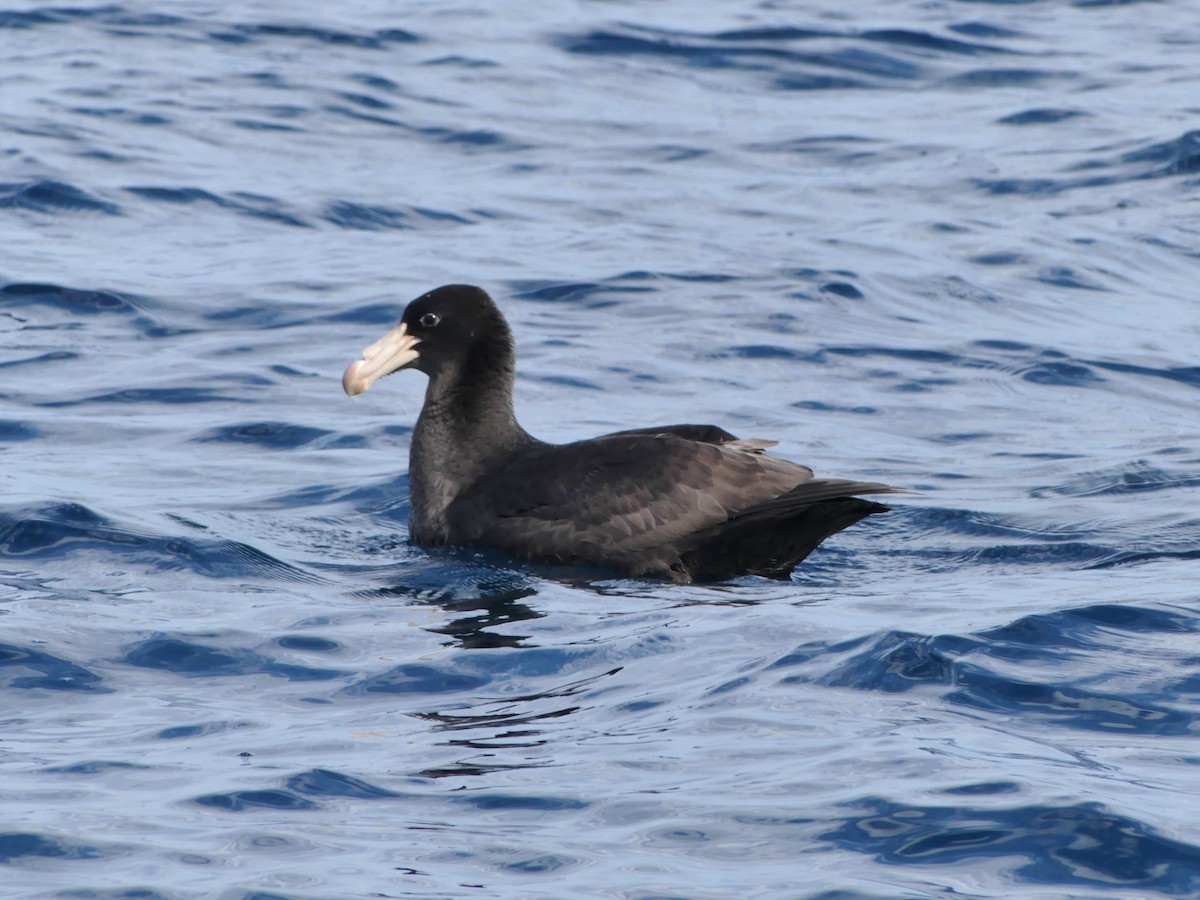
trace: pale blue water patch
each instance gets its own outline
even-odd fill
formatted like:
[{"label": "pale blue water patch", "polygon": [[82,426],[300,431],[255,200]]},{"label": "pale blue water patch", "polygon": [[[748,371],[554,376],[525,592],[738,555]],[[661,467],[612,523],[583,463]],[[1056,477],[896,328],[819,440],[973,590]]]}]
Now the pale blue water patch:
[{"label": "pale blue water patch", "polygon": [[[903,3],[884,6],[570,3],[543,10],[368,2],[347,10],[264,1],[230,9],[195,3],[13,4],[0,15],[0,641],[0,882],[12,897],[824,897],[1192,897],[1200,888],[1197,827],[1198,429],[1196,38],[1185,3]],[[685,587],[542,569],[490,552],[421,550],[407,544],[407,446],[425,384],[409,372],[350,402],[339,390],[340,372],[426,288],[462,280],[484,285],[501,303],[519,339],[518,412],[531,432],[559,441],[655,422],[707,422],[781,443],[776,451],[829,475],[886,480],[919,492],[822,546],[788,581]]]}]

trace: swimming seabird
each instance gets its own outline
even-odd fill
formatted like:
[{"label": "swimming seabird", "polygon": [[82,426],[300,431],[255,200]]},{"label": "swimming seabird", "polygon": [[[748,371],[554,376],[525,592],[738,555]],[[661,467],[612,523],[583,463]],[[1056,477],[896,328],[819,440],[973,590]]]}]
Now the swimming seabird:
[{"label": "swimming seabird", "polygon": [[410,541],[418,546],[487,545],[536,562],[604,567],[635,576],[667,577],[676,581],[723,580],[749,574],[784,579],[822,540],[867,516],[888,511],[888,506],[854,496],[900,492],[904,489],[873,482],[815,478],[810,468],[765,454],[777,441],[741,440],[718,426],[685,424],[634,429],[565,444],[549,444],[528,434],[514,415],[515,350],[510,328],[492,298],[478,286],[447,285],[423,294],[408,305],[399,324],[364,351],[346,370],[342,387],[353,397],[393,372],[414,367],[429,377],[425,400],[413,433],[410,451]]}]

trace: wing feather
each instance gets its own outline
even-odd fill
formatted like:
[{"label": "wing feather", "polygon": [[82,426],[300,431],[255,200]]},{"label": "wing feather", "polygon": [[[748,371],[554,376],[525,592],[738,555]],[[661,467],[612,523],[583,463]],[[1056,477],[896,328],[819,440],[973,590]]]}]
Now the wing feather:
[{"label": "wing feather", "polygon": [[462,542],[484,543],[536,558],[566,562],[629,561],[632,568],[658,548],[669,548],[689,535],[717,525],[744,510],[771,501],[813,478],[809,468],[762,454],[763,441],[704,443],[664,430],[649,429],[639,433],[621,433],[566,445],[548,445],[509,461],[477,481],[453,502],[448,511],[451,528]]}]

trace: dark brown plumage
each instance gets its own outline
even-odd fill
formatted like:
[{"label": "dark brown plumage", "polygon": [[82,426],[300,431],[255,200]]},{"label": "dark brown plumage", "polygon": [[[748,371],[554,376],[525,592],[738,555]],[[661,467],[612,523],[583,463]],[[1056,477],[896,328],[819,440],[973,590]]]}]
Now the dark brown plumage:
[{"label": "dark brown plumage", "polygon": [[774,442],[740,439],[713,425],[678,425],[630,430],[559,446],[534,439],[516,422],[512,400],[516,361],[510,329],[490,297],[478,287],[450,284],[410,302],[399,325],[373,345],[346,372],[342,385],[352,395],[364,391],[385,374],[412,367],[429,374],[429,384],[410,450],[410,538],[418,546],[486,544],[535,561],[604,566],[630,574],[668,577],[678,581],[721,580],[749,573],[784,579],[824,538],[889,507],[853,496],[901,491],[881,483],[815,479],[809,468],[764,454]]}]

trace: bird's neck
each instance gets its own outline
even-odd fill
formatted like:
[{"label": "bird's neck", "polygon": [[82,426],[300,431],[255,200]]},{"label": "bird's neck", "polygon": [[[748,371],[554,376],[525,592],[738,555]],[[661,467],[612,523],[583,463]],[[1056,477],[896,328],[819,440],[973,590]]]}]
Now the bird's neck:
[{"label": "bird's neck", "polygon": [[410,450],[410,538],[419,545],[440,544],[452,541],[445,515],[449,504],[478,479],[523,449],[539,443],[517,423],[513,406],[514,367],[510,364],[501,366],[474,366],[461,371],[436,373],[431,377],[423,408],[415,427]]}]

